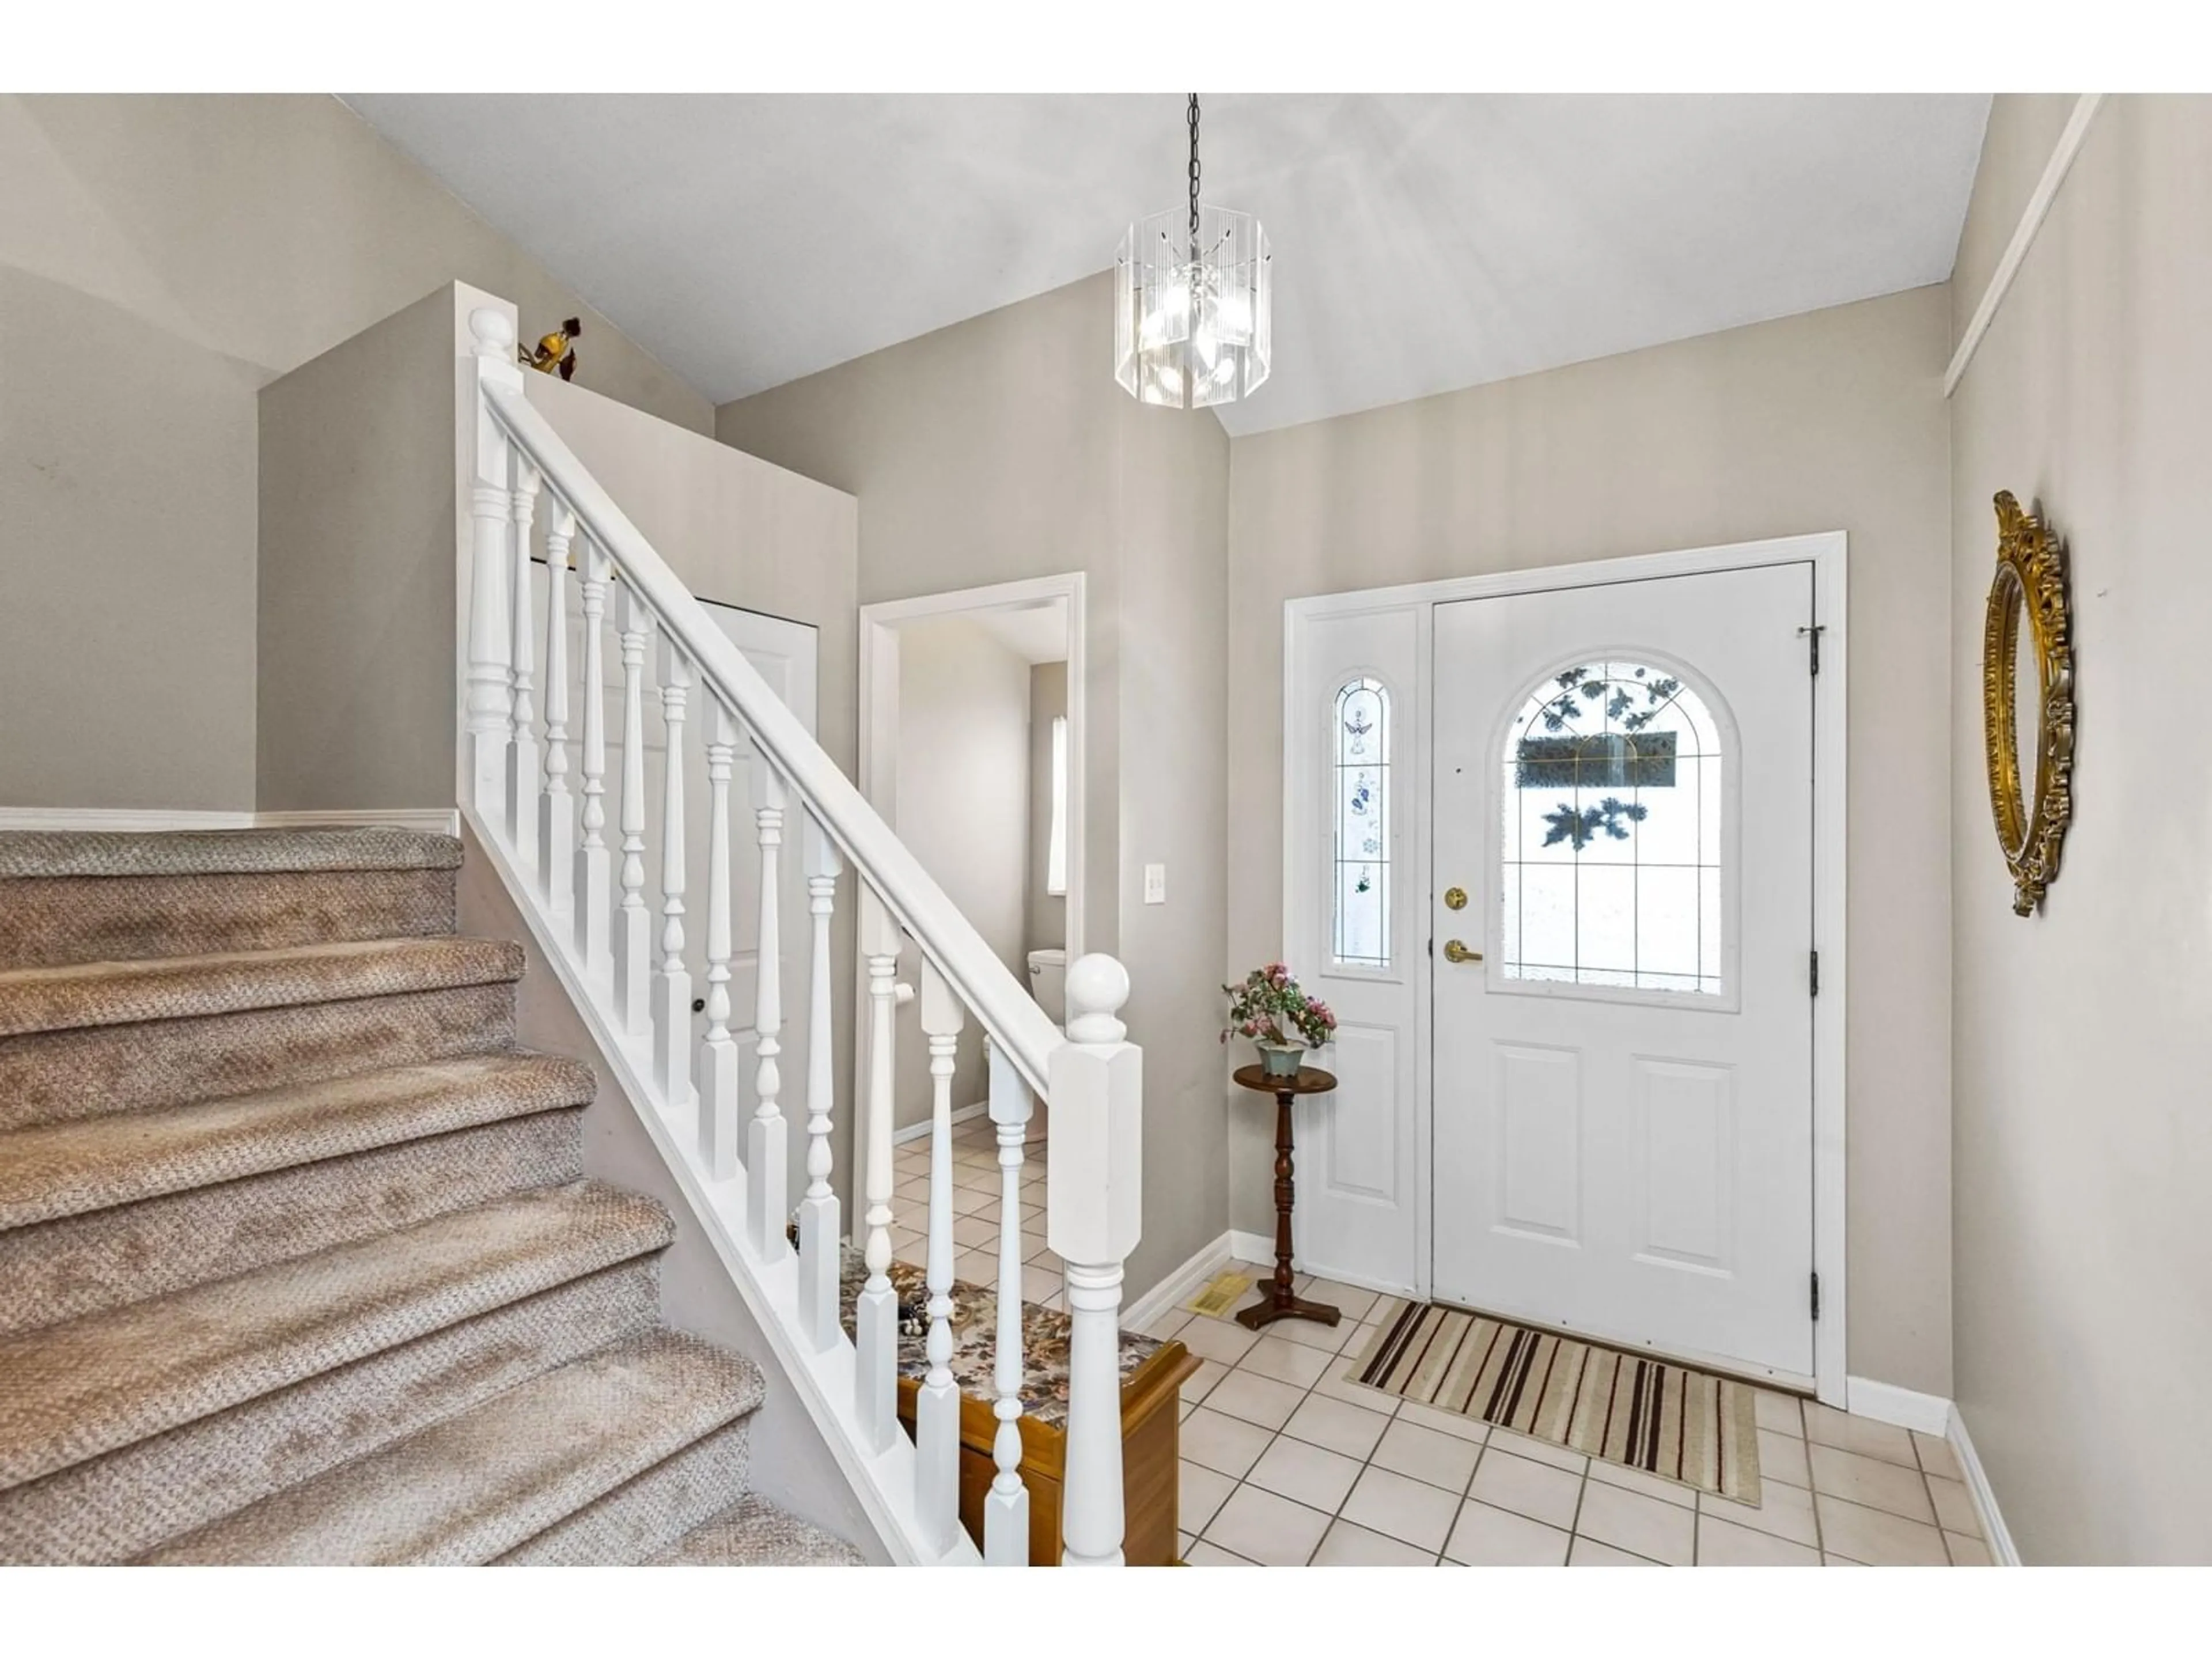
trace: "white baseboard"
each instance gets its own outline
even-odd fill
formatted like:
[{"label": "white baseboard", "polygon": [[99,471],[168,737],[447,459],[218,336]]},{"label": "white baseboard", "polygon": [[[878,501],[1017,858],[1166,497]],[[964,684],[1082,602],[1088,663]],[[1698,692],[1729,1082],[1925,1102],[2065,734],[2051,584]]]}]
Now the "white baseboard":
[{"label": "white baseboard", "polygon": [[126,809],[0,807],[0,830],[146,832],[244,829],[254,826],[255,815],[250,811]]},{"label": "white baseboard", "polygon": [[1124,1307],[1120,1316],[1123,1328],[1139,1331],[1180,1306],[1233,1258],[1231,1241],[1237,1235],[1226,1233],[1203,1247],[1152,1286],[1145,1295]]},{"label": "white baseboard", "polygon": [[1267,1234],[1232,1230],[1227,1236],[1233,1259],[1265,1265],[1273,1261],[1275,1248],[1273,1237]]},{"label": "white baseboard", "polygon": [[459,836],[459,816],[457,809],[423,808],[267,811],[192,810],[0,807],[0,830],[137,832],[386,825],[428,833]]},{"label": "white baseboard", "polygon": [[1951,1401],[1863,1377],[1849,1376],[1846,1384],[1847,1409],[1850,1413],[1940,1437],[1947,1436],[1954,1411]]},{"label": "white baseboard", "polygon": [[380,809],[262,811],[252,815],[255,828],[298,828],[386,826],[458,837],[459,834],[459,814],[457,808],[392,808]]},{"label": "white baseboard", "polygon": [[1954,1402],[1950,1409],[1946,1437],[1956,1455],[1982,1527],[1983,1534],[1995,1562],[2000,1566],[2021,1566],[2022,1561],[2001,1515],[1996,1497],[1969,1435],[1962,1415]]},{"label": "white baseboard", "polygon": [[[933,1121],[928,1118],[925,1118],[895,1132],[892,1138],[895,1144],[904,1144],[927,1138],[932,1133]],[[988,1103],[978,1103],[953,1111],[950,1121],[956,1125],[975,1117],[988,1111]]]}]

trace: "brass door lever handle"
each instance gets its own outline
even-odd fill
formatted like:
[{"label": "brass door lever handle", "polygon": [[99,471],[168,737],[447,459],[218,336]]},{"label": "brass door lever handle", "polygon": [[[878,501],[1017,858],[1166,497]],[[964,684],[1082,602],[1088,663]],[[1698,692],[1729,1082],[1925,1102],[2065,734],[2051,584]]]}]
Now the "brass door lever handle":
[{"label": "brass door lever handle", "polygon": [[1443,945],[1443,953],[1447,960],[1455,963],[1480,963],[1484,958],[1480,951],[1471,950],[1461,940],[1455,938],[1448,939]]}]

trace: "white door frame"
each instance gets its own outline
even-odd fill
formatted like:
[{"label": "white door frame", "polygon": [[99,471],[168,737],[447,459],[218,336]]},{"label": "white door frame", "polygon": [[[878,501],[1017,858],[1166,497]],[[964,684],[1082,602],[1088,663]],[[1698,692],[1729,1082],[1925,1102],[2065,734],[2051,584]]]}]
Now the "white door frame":
[{"label": "white door frame", "polygon": [[[1415,678],[1422,731],[1428,731],[1434,692],[1434,607],[1463,600],[1807,562],[1814,566],[1814,617],[1820,671],[1813,683],[1814,773],[1813,945],[1820,954],[1820,988],[1813,1008],[1813,1261],[1820,1287],[1820,1316],[1814,1327],[1814,1385],[1818,1399],[1841,1410],[1846,1404],[1847,1212],[1846,1107],[1847,537],[1833,532],[1470,576],[1291,599],[1285,605],[1285,942],[1313,939],[1316,897],[1299,873],[1310,867],[1299,805],[1310,799],[1322,758],[1304,738],[1312,730],[1299,708],[1298,644],[1302,625],[1313,619],[1412,608],[1421,611]],[[1418,1291],[1431,1294],[1433,1262],[1432,956],[1425,948],[1413,956],[1413,992],[1417,1059],[1413,1129],[1417,1147]],[[1419,767],[1406,817],[1413,841],[1410,860],[1433,909],[1431,781],[1427,766]]]},{"label": "white door frame", "polygon": [[863,796],[896,828],[896,763],[899,710],[899,629],[919,620],[1033,608],[1040,604],[1061,599],[1066,605],[1067,744],[1066,952],[1071,964],[1081,953],[1084,933],[1086,791],[1085,647],[1085,574],[1078,572],[864,605],[860,607],[858,781]]}]

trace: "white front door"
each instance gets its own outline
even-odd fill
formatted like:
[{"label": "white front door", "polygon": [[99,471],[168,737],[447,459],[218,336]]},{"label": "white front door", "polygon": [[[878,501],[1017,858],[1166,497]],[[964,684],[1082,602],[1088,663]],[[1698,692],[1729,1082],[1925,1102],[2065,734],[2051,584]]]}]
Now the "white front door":
[{"label": "white front door", "polygon": [[1803,628],[1813,620],[1813,566],[1791,563],[1439,604],[1434,623],[1432,1279],[1437,1298],[1627,1344],[1796,1379],[1812,1376],[1812,684]]}]

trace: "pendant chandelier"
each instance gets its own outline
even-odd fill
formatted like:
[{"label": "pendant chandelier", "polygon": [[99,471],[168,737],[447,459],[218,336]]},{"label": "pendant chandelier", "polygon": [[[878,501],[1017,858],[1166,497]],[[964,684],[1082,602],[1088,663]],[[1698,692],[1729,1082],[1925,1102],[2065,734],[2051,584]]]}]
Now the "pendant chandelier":
[{"label": "pendant chandelier", "polygon": [[1188,106],[1189,147],[1188,209],[1156,213],[1130,225],[1118,252],[1115,271],[1115,378],[1123,388],[1146,404],[1191,410],[1229,403],[1250,395],[1267,379],[1271,358],[1271,263],[1267,240],[1256,216],[1200,203],[1199,97],[1192,94]]}]

